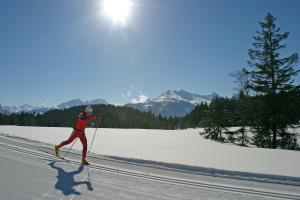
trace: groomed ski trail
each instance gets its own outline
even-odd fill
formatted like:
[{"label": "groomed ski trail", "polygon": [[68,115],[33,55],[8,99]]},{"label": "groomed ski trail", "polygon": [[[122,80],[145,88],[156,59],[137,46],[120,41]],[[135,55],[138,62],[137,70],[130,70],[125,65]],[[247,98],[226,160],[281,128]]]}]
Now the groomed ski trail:
[{"label": "groomed ski trail", "polygon": [[[109,173],[115,174],[148,180],[162,182],[164,183],[180,185],[190,187],[228,192],[252,195],[262,197],[266,197],[278,199],[284,199],[295,200],[300,199],[300,195],[272,192],[267,191],[250,189],[238,187],[227,186],[215,184],[211,184],[187,180],[155,175],[151,174],[145,174],[137,172],[116,168],[109,166],[105,166],[94,163],[89,166],[84,166],[90,169],[97,170]],[[18,147],[14,145],[10,145],[0,142],[0,148],[24,154],[28,156],[37,158],[45,160],[55,160],[59,159],[54,155],[32,150]],[[80,161],[72,159],[68,159],[67,162],[73,165],[80,165],[81,163]]]}]

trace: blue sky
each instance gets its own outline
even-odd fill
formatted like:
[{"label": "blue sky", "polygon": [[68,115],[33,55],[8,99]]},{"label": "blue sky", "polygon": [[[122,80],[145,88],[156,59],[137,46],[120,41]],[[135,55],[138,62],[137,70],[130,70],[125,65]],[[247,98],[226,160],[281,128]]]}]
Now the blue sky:
[{"label": "blue sky", "polygon": [[[75,98],[86,100],[102,98],[111,103],[119,104],[127,102],[142,95],[152,98],[169,89],[182,89],[195,93],[204,94],[215,92],[224,96],[232,96],[234,84],[229,74],[235,71],[247,66],[246,62],[248,58],[247,52],[253,42],[252,38],[259,29],[258,21],[262,21],[267,12],[271,12],[277,19],[277,23],[281,30],[290,32],[290,37],[284,42],[289,46],[282,54],[287,55],[296,52],[300,53],[300,28],[299,24],[300,14],[300,1],[296,0],[153,0],[132,0],[133,7],[125,27],[115,26],[101,11],[101,0],[0,0],[0,67],[1,71],[0,88],[1,93],[0,103],[7,105],[21,105],[27,103],[33,105],[54,105]],[[300,84],[299,74],[295,83]]]}]

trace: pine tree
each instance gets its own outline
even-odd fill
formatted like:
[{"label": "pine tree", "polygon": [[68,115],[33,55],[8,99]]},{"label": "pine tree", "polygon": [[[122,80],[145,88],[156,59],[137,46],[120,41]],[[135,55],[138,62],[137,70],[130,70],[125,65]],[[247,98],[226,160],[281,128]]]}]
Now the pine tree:
[{"label": "pine tree", "polygon": [[205,117],[206,117],[209,107],[207,103],[201,103],[201,104],[196,106],[190,113],[185,116],[183,120],[184,120],[185,124],[189,127],[193,127],[194,128],[202,126],[202,122]]},{"label": "pine tree", "polygon": [[209,106],[209,109],[205,120],[203,124],[206,128],[205,127],[204,131],[199,134],[202,135],[207,139],[212,139],[222,141],[226,140],[225,139],[222,133],[228,133],[228,131],[227,126],[228,128],[230,124],[229,122],[231,113],[229,108],[230,100],[226,98],[215,97],[212,101]]},{"label": "pine tree", "polygon": [[[277,148],[278,144],[278,134],[285,138],[286,131],[288,124],[284,119],[286,117],[281,114],[284,105],[280,101],[279,94],[292,91],[295,87],[293,84],[294,80],[293,77],[300,71],[293,68],[298,61],[298,54],[295,53],[287,57],[281,57],[280,51],[287,46],[281,43],[288,38],[289,34],[288,32],[281,33],[279,28],[275,25],[276,19],[272,14],[268,13],[263,22],[260,22],[261,29],[254,38],[253,48],[249,50],[248,54],[250,59],[248,62],[251,68],[248,72],[251,76],[249,87],[255,94],[259,96],[263,106],[259,110],[256,127],[257,138],[265,140],[270,140],[268,147]],[[266,142],[261,141],[257,142],[265,145]]]}]

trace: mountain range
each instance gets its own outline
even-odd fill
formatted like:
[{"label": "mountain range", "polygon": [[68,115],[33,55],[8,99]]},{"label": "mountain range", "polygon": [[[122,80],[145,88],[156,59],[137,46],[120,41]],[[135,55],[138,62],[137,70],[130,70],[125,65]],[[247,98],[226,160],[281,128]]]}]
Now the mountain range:
[{"label": "mountain range", "polygon": [[146,102],[140,103],[130,103],[125,105],[141,111],[150,111],[157,115],[161,114],[161,116],[166,117],[174,116],[181,117],[192,111],[196,105],[203,103],[210,103],[214,97],[219,96],[214,92],[208,95],[204,95],[194,94],[181,89],[175,90],[169,90],[163,93],[159,96],[151,100],[147,100]]},{"label": "mountain range", "polygon": [[44,106],[32,106],[27,104],[20,106],[10,106],[2,105],[1,108],[1,113],[5,113],[8,114],[25,112],[30,113],[42,113],[46,112],[50,110],[57,109],[61,109],[61,110],[70,108],[76,106],[87,105],[106,104],[108,103],[104,100],[102,99],[97,99],[89,101],[83,101],[79,99],[75,99],[60,104],[55,106],[48,106],[50,107]]},{"label": "mountain range", "polygon": [[[141,111],[151,111],[156,115],[160,115],[164,117],[176,116],[181,117],[192,111],[196,105],[203,103],[207,103],[209,104],[214,97],[219,96],[215,93],[204,95],[194,94],[181,89],[175,90],[169,90],[163,93],[157,97],[153,99],[149,99],[142,103],[130,103],[123,105],[125,106],[140,110]],[[75,106],[88,105],[105,104],[109,104],[103,99],[97,99],[89,101],[83,101],[79,99],[74,99],[55,106],[32,106],[27,104],[20,106],[8,106],[2,105],[0,112],[8,114],[25,112],[34,113],[43,113],[55,109],[67,109]]]}]

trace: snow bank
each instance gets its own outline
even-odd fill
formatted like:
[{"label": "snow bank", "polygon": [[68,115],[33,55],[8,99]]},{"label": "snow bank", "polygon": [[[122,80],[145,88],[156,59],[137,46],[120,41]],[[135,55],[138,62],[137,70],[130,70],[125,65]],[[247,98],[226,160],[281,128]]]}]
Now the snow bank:
[{"label": "snow bank", "polygon": [[[209,140],[204,139],[199,134],[200,129],[174,130],[155,130],[133,129],[98,129],[96,137],[92,148],[92,152],[112,156],[138,159],[151,160],[159,162],[172,163],[233,171],[237,171],[264,174],[269,174],[281,176],[285,176],[300,177],[300,151],[293,151],[274,149],[249,148],[228,144],[224,144]],[[16,136],[53,144],[57,144],[68,138],[72,130],[71,128],[26,127],[14,126],[0,126],[0,133]],[[87,129],[86,133],[89,142],[91,142],[95,129]],[[80,151],[82,147],[78,140],[74,147]]]}]

